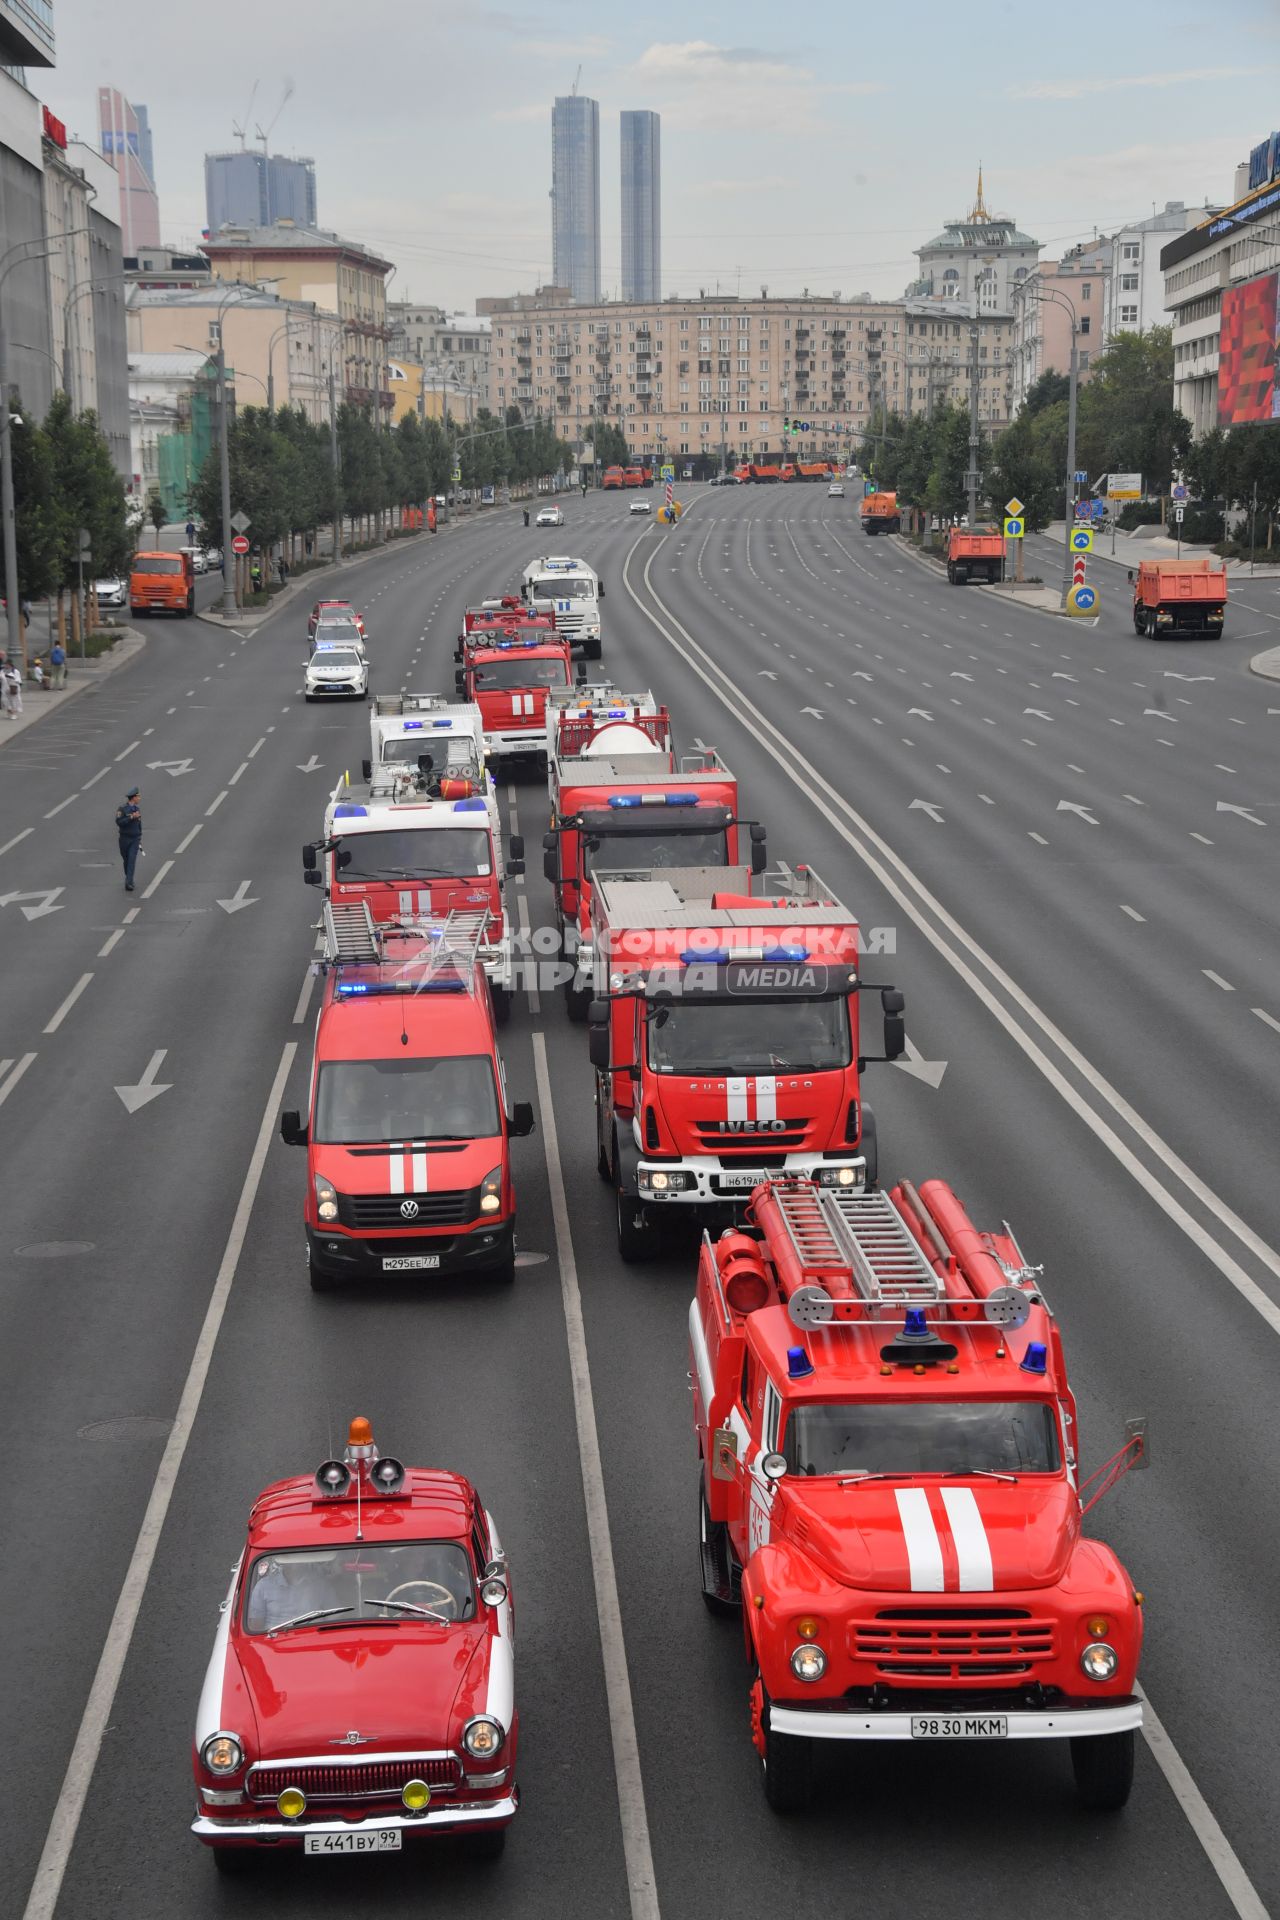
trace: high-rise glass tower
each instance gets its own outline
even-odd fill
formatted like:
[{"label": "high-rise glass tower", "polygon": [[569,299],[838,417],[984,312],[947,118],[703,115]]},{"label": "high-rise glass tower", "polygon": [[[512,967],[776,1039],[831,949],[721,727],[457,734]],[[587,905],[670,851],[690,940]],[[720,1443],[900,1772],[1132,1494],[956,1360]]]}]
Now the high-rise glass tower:
[{"label": "high-rise glass tower", "polygon": [[600,297],[600,191],[598,102],[576,94],[555,98],[552,120],[553,277],[555,284],[569,289],[577,303],[596,303]]},{"label": "high-rise glass tower", "polygon": [[621,294],[623,301],[652,302],[661,300],[661,196],[660,115],[647,111],[622,111],[621,117]]}]

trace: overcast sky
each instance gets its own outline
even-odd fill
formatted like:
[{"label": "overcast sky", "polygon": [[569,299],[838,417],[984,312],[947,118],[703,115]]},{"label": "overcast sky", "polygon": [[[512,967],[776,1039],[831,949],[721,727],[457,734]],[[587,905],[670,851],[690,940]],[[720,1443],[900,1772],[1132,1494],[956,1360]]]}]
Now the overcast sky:
[{"label": "overcast sky", "polygon": [[271,134],[272,149],[315,156],[320,223],[374,246],[398,266],[392,294],[469,310],[478,294],[530,289],[550,278],[550,120],[552,101],[574,85],[600,103],[603,290],[619,291],[619,110],[648,108],[662,114],[664,293],[722,290],[898,295],[917,269],[912,250],[969,207],[980,160],[991,210],[1011,215],[1054,256],[1071,243],[1175,200],[1227,199],[1236,163],[1280,121],[1280,7],[1275,0],[1221,0],[1208,14],[1182,0],[1130,0],[1123,6],[1033,8],[1023,0],[989,0],[975,9],[934,0],[872,6],[868,0],[814,0],[795,8],[749,0],[713,8],[696,0],[574,0],[468,8],[465,0],[353,5],[344,0],[171,0],[142,12],[56,0],[59,67],[28,78],[67,126],[96,145],[96,87],[111,83],[151,110],[164,237],[192,244],[204,226],[203,153],[228,148],[257,81],[248,128],[268,125],[290,80],[295,88]]}]

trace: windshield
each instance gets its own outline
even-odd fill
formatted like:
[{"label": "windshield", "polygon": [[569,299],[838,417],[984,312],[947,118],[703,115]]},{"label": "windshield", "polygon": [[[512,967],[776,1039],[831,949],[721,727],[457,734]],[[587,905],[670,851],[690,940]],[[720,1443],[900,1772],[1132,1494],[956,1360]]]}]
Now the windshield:
[{"label": "windshield", "polygon": [[183,572],[183,560],[180,556],[154,555],[137,555],[134,564],[134,571],[143,574],[179,574]]},{"label": "windshield", "polygon": [[384,737],[380,744],[380,757],[383,763],[405,764],[416,767],[419,757],[425,754],[432,758],[434,773],[473,778],[475,768],[474,749],[469,740],[446,742],[443,761],[441,757],[440,735],[420,732]]},{"label": "windshield", "polygon": [[[492,1062],[485,1054],[323,1063],[317,1083],[313,1139],[321,1144],[352,1144],[431,1139],[479,1139],[498,1135],[500,1128]],[[396,1003],[406,1010],[412,1003],[407,995]]]},{"label": "windshield", "polygon": [[339,882],[378,880],[412,880],[445,877],[467,878],[488,877],[492,872],[491,836],[486,828],[456,828],[424,826],[353,835],[342,840],[341,853],[351,856],[348,863],[339,865]]},{"label": "windshield", "polygon": [[361,665],[361,657],[352,651],[326,647],[316,651],[313,663],[316,668],[339,668],[345,670],[358,670]]},{"label": "windshield", "polygon": [[531,584],[535,597],[549,600],[564,599],[577,599],[590,600],[595,598],[595,586],[593,581],[581,578],[568,578],[556,575],[539,576]]},{"label": "windshield", "polygon": [[786,1071],[839,1069],[849,1065],[851,1056],[848,1006],[844,998],[824,1000],[789,998],[757,1001],[739,998],[674,1000],[659,1008],[648,1022],[650,1066],[659,1073],[729,1073],[740,1075]]},{"label": "windshield", "polygon": [[515,690],[568,685],[568,670],[563,658],[530,658],[526,657],[478,666],[473,671],[477,691]]},{"label": "windshield", "polygon": [[[245,1581],[242,1623],[245,1633],[264,1634],[317,1613],[330,1616],[314,1624],[339,1626],[356,1620],[411,1621],[426,1616],[445,1624],[473,1619],[476,1605],[472,1572],[466,1550],[455,1542],[427,1541],[390,1545],[352,1542],[341,1546],[261,1554],[251,1564]],[[375,1496],[365,1508],[367,1521],[379,1515]]]},{"label": "windshield", "polygon": [[978,1402],[957,1404],[913,1400],[909,1403],[814,1404],[797,1406],[788,1418],[783,1447],[789,1471],[802,1476],[880,1473],[894,1474],[1051,1473],[1060,1469],[1057,1421],[1052,1407],[1042,1402]]},{"label": "windshield", "polygon": [[630,871],[655,868],[721,866],[727,865],[726,835],[723,829],[702,828],[682,831],[673,824],[661,830],[613,834],[592,832],[585,835],[583,860],[585,873]]},{"label": "windshield", "polygon": [[361,641],[360,629],[355,622],[349,620],[329,621],[325,620],[318,623],[313,637],[315,644],[341,642],[347,642],[354,645]]}]

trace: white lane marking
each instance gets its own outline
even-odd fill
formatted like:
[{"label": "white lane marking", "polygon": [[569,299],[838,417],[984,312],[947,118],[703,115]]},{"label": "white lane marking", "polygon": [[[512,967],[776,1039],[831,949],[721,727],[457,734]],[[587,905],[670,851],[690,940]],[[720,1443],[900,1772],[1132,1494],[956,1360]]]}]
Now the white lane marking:
[{"label": "white lane marking", "polygon": [[172,1496],[204,1390],[268,1152],[276,1127],[277,1110],[298,1045],[293,1040],[285,1044],[268,1098],[222,1258],[175,1417],[119,1595],[24,1912],[24,1920],[52,1920],[75,1838],[82,1809],[86,1804]]},{"label": "white lane marking", "polygon": [[142,896],[143,900],[148,899],[162,882],[174,864],[172,858],[163,863],[144,891]]},{"label": "white lane marking", "polygon": [[1251,1009],[1252,1013],[1271,1028],[1280,1034],[1280,1021],[1264,1009],[1255,1007]]},{"label": "white lane marking", "polygon": [[[547,1173],[557,1249],[583,1489],[610,1722],[611,1740],[632,1920],[658,1920],[660,1916],[615,1567],[581,1300],[543,1032],[531,1035]],[[87,1793],[89,1774],[77,1785]],[[25,1920],[45,1920],[29,1913]]]},{"label": "white lane marking", "polygon": [[292,1024],[301,1024],[305,1018],[315,983],[315,976],[310,966],[306,972],[292,1018]]},{"label": "white lane marking", "polygon": [[116,929],[108,938],[99,952],[98,957],[103,958],[108,956],[118,942],[122,939],[125,929],[121,927]]},{"label": "white lane marking", "polygon": [[1146,925],[1146,918],[1129,905],[1120,902],[1120,910],[1136,922]]},{"label": "white lane marking", "polygon": [[228,784],[231,786],[237,784],[241,776],[248,768],[248,761],[246,760],[240,764],[236,771],[231,777]]},{"label": "white lane marking", "polygon": [[227,796],[228,789],[224,788],[216,797],[209,807],[206,809],[205,818],[209,818],[217,809]]},{"label": "white lane marking", "polygon": [[623,568],[623,582],[640,612],[769,755],[846,843],[1058,1094],[1151,1199],[1278,1336],[1280,1309],[1078,1091],[963,956],[968,953],[1154,1156],[1203,1207],[1279,1279],[1280,1257],[1163,1139],[1018,984],[933,895],[910,866],[724,671],[661,601],[649,578],[653,554],[644,569],[645,586],[670,623],[670,628],[640,600],[629,580],[630,554]]},{"label": "white lane marking", "polygon": [[1218,974],[1212,970],[1206,968],[1201,970],[1204,976],[1225,992],[1234,992],[1235,988]]},{"label": "white lane marking", "polygon": [[114,760],[117,764],[140,746],[141,742],[140,739],[133,742],[114,757]]},{"label": "white lane marking", "polygon": [[941,1543],[930,1511],[927,1491],[922,1488],[895,1489],[895,1498],[906,1547],[911,1590],[915,1592],[943,1591],[945,1584]]},{"label": "white lane marking", "polygon": [[46,813],[44,817],[46,820],[54,817],[60,813],[68,806],[80,795],[72,794]]},{"label": "white lane marking", "polygon": [[56,1032],[65,1018],[94,977],[91,972],[82,975],[77,983],[69,993],[43,1030],[46,1035]]},{"label": "white lane marking", "polygon": [[30,835],[34,830],[28,827],[15,835],[0,847],[0,855],[4,854]]},{"label": "white lane marking", "polygon": [[0,1084],[0,1106],[4,1103],[10,1093],[37,1056],[34,1052],[26,1054],[14,1065]]},{"label": "white lane marking", "polygon": [[1192,831],[1189,836],[1206,846],[1210,846],[1215,845],[1213,841],[1199,832]]},{"label": "white lane marking", "polygon": [[126,911],[124,918],[124,923],[126,926],[132,923],[140,912],[140,907],[135,906]]},{"label": "white lane marking", "polygon": [[262,736],[255,745],[249,752],[248,759],[252,759],[266,742],[266,736]]},{"label": "white lane marking", "polygon": [[[525,894],[522,889],[517,896],[517,908],[520,931],[523,936],[528,936],[530,929],[529,908]],[[536,984],[536,961],[531,963],[531,976],[528,988],[529,1009],[536,1014],[541,1012],[540,992]],[[526,937],[523,943],[525,951],[532,954],[532,946]]]},{"label": "white lane marking", "polygon": [[195,824],[175,849],[175,855],[183,853],[202,829],[203,822]]},{"label": "white lane marking", "polygon": [[86,782],[82,787],[80,791],[85,792],[100,780],[108,775],[111,770],[110,768],[103,768]]},{"label": "white lane marking", "polygon": [[1239,1920],[1270,1920],[1268,1912],[1253,1886],[1245,1870],[1181,1758],[1140,1683],[1134,1689],[1143,1701],[1144,1715],[1143,1731],[1146,1743],[1228,1897]]},{"label": "white lane marking", "polygon": [[1032,839],[1042,846],[1046,846],[1049,844],[1047,840],[1036,832],[1032,831],[1029,835]]},{"label": "white lane marking", "polygon": [[941,1493],[958,1559],[959,1587],[961,1591],[993,1592],[994,1575],[989,1541],[973,1489],[968,1487],[944,1488]]}]

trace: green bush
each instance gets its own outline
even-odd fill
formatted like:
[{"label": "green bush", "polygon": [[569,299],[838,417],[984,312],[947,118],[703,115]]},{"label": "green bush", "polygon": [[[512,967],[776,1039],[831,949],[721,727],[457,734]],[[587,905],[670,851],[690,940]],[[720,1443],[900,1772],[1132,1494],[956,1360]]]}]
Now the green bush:
[{"label": "green bush", "polygon": [[1139,500],[1129,502],[1122,508],[1117,521],[1118,528],[1123,531],[1130,531],[1141,525],[1157,524],[1161,519],[1161,507],[1158,501]]}]

